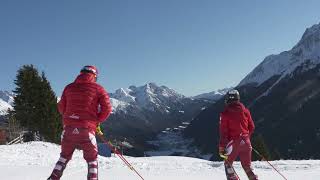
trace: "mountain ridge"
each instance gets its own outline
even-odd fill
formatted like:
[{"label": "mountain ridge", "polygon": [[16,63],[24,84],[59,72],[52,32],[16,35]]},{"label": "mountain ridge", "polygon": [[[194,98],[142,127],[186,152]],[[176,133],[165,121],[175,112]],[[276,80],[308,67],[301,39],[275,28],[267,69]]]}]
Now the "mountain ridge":
[{"label": "mountain ridge", "polygon": [[283,79],[286,75],[290,75],[298,67],[305,63],[309,63],[309,66],[304,69],[305,71],[313,68],[320,63],[320,52],[316,50],[320,48],[320,23],[307,28],[301,39],[298,42],[291,50],[282,52],[282,53],[275,55],[269,55],[252,71],[238,84],[238,87],[248,84],[255,84],[255,86],[258,86],[273,76],[280,75],[279,80]]},{"label": "mountain ridge", "polygon": [[[310,152],[308,148],[320,148],[317,144],[320,143],[320,122],[317,121],[318,113],[317,107],[319,106],[320,98],[320,24],[316,24],[306,30],[301,39],[290,51],[286,51],[276,55],[269,55],[241,81],[236,88],[240,91],[241,100],[250,110],[256,125],[256,129],[255,134],[263,136],[271,151],[275,158],[320,158],[320,153],[316,152]],[[219,137],[219,113],[224,109],[224,101],[220,100],[203,111],[195,118],[187,128],[185,132],[186,136],[194,139],[194,144],[201,148],[202,152],[213,152],[213,159],[219,159],[216,146],[218,139],[211,136],[207,136],[207,134],[215,134]]]}]

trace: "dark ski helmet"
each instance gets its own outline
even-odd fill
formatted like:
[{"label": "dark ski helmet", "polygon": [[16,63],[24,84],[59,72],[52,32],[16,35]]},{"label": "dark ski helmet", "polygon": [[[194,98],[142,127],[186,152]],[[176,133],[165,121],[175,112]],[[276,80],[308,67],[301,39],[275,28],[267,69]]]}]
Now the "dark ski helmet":
[{"label": "dark ski helmet", "polygon": [[235,101],[239,101],[240,99],[240,95],[238,91],[234,89],[229,91],[228,91],[225,97],[225,103],[229,104],[230,103]]},{"label": "dark ski helmet", "polygon": [[94,74],[97,79],[98,73],[98,71],[96,67],[91,65],[86,65],[88,66],[84,66],[81,70],[80,73],[89,73]]}]

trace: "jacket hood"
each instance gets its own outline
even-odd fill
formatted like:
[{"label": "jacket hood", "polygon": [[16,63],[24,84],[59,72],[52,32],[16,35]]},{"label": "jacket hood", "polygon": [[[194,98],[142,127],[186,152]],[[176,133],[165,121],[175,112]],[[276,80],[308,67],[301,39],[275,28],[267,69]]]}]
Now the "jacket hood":
[{"label": "jacket hood", "polygon": [[229,104],[225,107],[225,111],[237,112],[242,111],[243,111],[245,107],[244,106],[241,102],[234,102]]},{"label": "jacket hood", "polygon": [[83,83],[96,82],[96,79],[94,75],[90,73],[83,73],[79,75],[78,75],[76,79],[75,78],[75,83]]}]

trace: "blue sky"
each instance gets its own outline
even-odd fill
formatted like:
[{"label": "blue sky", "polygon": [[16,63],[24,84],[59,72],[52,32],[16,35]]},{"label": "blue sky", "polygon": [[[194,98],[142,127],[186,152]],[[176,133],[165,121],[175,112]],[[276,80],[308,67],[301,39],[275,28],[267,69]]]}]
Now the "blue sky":
[{"label": "blue sky", "polygon": [[275,54],[291,49],[301,37],[306,28],[320,22],[320,1],[316,0],[303,1],[299,0],[273,0],[263,1],[249,0],[235,1],[227,0],[223,1],[207,0],[99,0],[95,1],[79,0],[58,0],[54,1],[34,0],[0,0],[0,63],[1,67],[0,76],[0,90],[12,90],[16,87],[13,82],[18,68],[25,64],[33,64],[41,71],[45,72],[55,92],[60,96],[64,86],[74,80],[80,69],[83,65],[92,64],[97,66],[100,72],[99,81],[108,91],[112,92],[118,88],[133,85],[142,85],[148,82],[152,82],[172,88],[183,94],[189,96],[237,85],[244,77],[268,55]]}]

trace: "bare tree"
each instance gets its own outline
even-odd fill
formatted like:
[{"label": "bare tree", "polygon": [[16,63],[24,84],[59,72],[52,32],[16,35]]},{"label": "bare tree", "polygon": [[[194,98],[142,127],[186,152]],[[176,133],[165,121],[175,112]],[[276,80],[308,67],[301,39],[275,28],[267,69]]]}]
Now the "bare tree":
[{"label": "bare tree", "polygon": [[7,133],[8,141],[10,141],[15,138],[19,136],[23,133],[24,129],[21,127],[19,123],[12,114],[13,113],[9,111],[9,114],[7,116],[7,129],[6,127],[8,134]]}]

